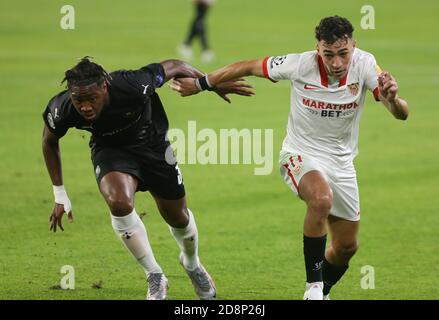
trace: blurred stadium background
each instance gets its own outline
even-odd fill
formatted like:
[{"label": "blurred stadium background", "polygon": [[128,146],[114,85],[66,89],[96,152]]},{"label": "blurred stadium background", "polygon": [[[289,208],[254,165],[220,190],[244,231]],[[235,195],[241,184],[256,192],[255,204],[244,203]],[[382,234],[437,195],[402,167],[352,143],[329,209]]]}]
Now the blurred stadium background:
[{"label": "blurred stadium background", "polygon": [[[190,1],[181,0],[72,1],[45,0],[41,1],[0,1],[0,175],[0,299],[143,299],[147,291],[143,272],[116,238],[111,228],[108,210],[97,189],[90,160],[87,133],[71,130],[61,143],[65,185],[73,204],[75,219],[73,224],[64,223],[66,232],[49,233],[48,219],[53,203],[51,185],[41,153],[42,112],[50,98],[63,88],[59,85],[65,70],[75,64],[78,58],[89,55],[110,70],[134,68],[170,58],[177,58],[176,47],[184,38],[193,13]],[[382,68],[390,70],[399,82],[401,96],[410,101],[411,113],[407,122],[397,121],[369,95],[360,133],[360,153],[356,161],[362,207],[362,223],[360,233],[360,249],[347,274],[331,294],[333,299],[439,299],[439,273],[438,114],[436,91],[439,84],[437,29],[438,1],[306,1],[274,0],[270,1],[218,0],[208,16],[209,37],[217,58],[213,64],[203,66],[197,58],[192,63],[206,72],[237,60],[311,50],[315,47],[314,28],[322,17],[337,14],[349,18],[356,29],[354,34],[360,48],[374,53]],[[301,299],[304,287],[304,273],[302,251],[302,226],[305,207],[290,192],[278,174],[276,165],[278,152],[284,135],[289,109],[289,85],[286,81],[276,84],[260,79],[250,79],[258,94],[253,98],[232,97],[233,105],[228,105],[210,93],[182,99],[165,86],[159,92],[168,114],[171,127],[186,130],[188,121],[196,119],[198,128],[274,128],[274,169],[271,175],[254,176],[253,165],[181,165],[185,181],[189,205],[196,216],[199,230],[201,259],[216,281],[219,299]],[[142,213],[156,257],[170,280],[169,299],[194,299],[195,295],[189,280],[178,263],[178,249],[148,193],[138,193],[136,201],[137,212]],[[76,273],[76,289],[71,291],[57,290],[62,265],[73,265]],[[76,13],[76,30],[62,30],[60,8],[66,4],[74,5]],[[366,4],[374,6],[376,30],[361,30],[361,7]],[[366,264],[375,268],[375,289],[363,290],[360,285],[361,269]],[[98,282],[101,289],[92,288]]]}]

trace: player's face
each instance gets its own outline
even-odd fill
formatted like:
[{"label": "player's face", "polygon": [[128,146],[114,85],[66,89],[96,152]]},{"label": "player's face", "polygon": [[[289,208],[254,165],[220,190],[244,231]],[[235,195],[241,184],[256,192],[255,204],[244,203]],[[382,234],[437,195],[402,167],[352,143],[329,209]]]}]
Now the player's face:
[{"label": "player's face", "polygon": [[341,79],[347,74],[352,55],[356,44],[354,40],[350,39],[340,39],[333,44],[329,44],[322,40],[318,42],[317,46],[317,50],[323,61],[327,71],[329,75],[330,75],[337,79]]},{"label": "player's face", "polygon": [[80,87],[74,86],[70,89],[72,102],[75,108],[82,117],[91,122],[97,119],[101,113],[104,107],[108,102],[109,97],[108,96],[107,84],[105,82],[101,85],[94,84]]}]

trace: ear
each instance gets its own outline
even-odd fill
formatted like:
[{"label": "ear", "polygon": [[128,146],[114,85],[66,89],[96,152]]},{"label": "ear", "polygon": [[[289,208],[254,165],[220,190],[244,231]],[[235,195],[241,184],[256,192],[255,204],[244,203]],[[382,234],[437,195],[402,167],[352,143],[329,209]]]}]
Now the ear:
[{"label": "ear", "polygon": [[352,40],[352,44],[353,48],[356,48],[356,40]]},{"label": "ear", "polygon": [[316,50],[318,55],[323,58],[322,55],[322,53],[320,49],[321,45],[320,47],[320,42],[317,42],[316,46]]},{"label": "ear", "polygon": [[107,92],[108,88],[108,85],[106,81],[104,81],[102,85],[102,87],[101,87],[104,92]]}]

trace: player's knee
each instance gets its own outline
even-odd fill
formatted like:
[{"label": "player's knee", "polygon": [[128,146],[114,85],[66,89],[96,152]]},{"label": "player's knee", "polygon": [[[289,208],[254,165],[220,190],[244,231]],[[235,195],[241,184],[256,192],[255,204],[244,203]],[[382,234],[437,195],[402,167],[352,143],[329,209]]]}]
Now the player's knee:
[{"label": "player's knee", "polygon": [[115,197],[109,197],[107,200],[108,205],[112,214],[115,216],[124,216],[129,214],[133,211],[134,207],[132,202],[128,199]]},{"label": "player's knee", "polygon": [[329,215],[332,205],[332,196],[329,194],[317,194],[309,201],[308,205],[313,211],[317,213],[323,217],[327,217]]}]

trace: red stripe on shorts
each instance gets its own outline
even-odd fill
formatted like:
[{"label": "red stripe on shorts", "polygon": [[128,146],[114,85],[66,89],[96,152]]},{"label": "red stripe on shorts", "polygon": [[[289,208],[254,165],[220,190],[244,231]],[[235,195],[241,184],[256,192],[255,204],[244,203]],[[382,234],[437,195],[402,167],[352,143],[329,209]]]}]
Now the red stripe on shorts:
[{"label": "red stripe on shorts", "polygon": [[292,165],[294,169],[295,165],[293,161],[293,157],[292,156],[289,158],[291,165],[292,163]]},{"label": "red stripe on shorts", "polygon": [[288,175],[291,179],[295,188],[296,188],[297,193],[299,193],[298,186],[294,178],[288,165],[289,164],[284,164],[283,166],[287,169],[287,173]]}]

